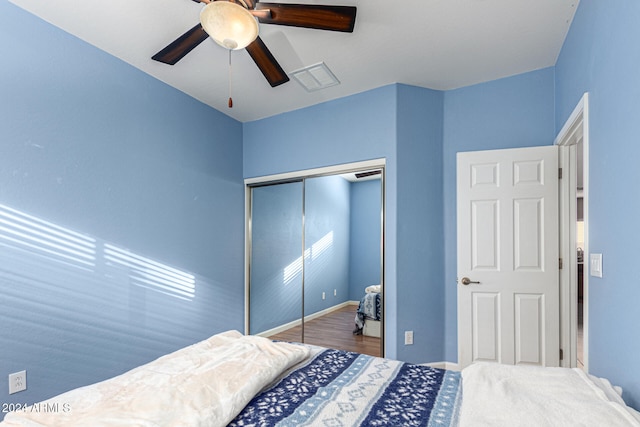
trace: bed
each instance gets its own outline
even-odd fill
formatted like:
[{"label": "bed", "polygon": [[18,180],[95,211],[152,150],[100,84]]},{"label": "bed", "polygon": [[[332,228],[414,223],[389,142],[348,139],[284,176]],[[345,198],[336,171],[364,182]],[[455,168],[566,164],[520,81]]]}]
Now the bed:
[{"label": "bed", "polygon": [[233,330],[165,356],[106,381],[67,392],[41,403],[7,414],[0,427],[81,426],[301,426],[462,426],[575,425],[640,426],[638,413],[625,405],[615,388],[606,382],[571,369],[505,367],[500,365],[478,364],[457,372],[337,350],[299,344],[273,342],[263,337],[245,336]]},{"label": "bed", "polygon": [[357,335],[363,335],[380,338],[381,334],[382,300],[381,285],[372,285],[365,288],[365,294],[360,301],[356,312],[355,321],[355,328],[353,333]]}]

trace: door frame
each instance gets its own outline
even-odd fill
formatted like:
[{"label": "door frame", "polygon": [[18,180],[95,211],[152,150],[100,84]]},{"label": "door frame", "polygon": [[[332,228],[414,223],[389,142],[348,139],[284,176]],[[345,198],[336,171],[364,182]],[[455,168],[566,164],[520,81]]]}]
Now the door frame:
[{"label": "door frame", "polygon": [[274,184],[296,180],[347,173],[376,169],[382,169],[381,184],[381,212],[380,225],[381,229],[380,256],[380,271],[382,290],[382,304],[381,308],[382,324],[380,336],[380,344],[381,357],[385,356],[386,312],[385,260],[386,199],[385,178],[386,159],[381,158],[369,160],[335,165],[263,176],[244,179],[245,193],[245,266],[244,276],[245,288],[245,317],[244,328],[245,334],[249,334],[250,294],[250,269],[251,247],[251,191],[252,187],[263,184]]},{"label": "door frame", "polygon": [[577,310],[577,297],[578,293],[575,227],[577,216],[575,201],[577,197],[577,190],[575,170],[577,166],[576,145],[582,140],[583,206],[584,236],[583,278],[583,358],[584,370],[588,372],[589,360],[588,353],[589,333],[589,303],[588,281],[589,261],[589,163],[589,93],[584,94],[558,134],[554,142],[559,148],[560,161],[563,171],[569,171],[560,181],[559,197],[560,207],[560,255],[563,260],[563,268],[560,272],[560,348],[564,350],[564,356],[560,366],[567,367],[577,367],[577,331],[578,327]]}]

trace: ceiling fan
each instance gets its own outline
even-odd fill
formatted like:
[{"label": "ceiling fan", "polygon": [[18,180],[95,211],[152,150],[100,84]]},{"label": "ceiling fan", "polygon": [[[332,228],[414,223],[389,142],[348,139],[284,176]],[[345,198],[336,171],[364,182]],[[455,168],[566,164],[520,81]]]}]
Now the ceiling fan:
[{"label": "ceiling fan", "polygon": [[234,9],[241,14],[250,14],[251,20],[255,26],[255,35],[250,35],[246,47],[233,40],[226,39],[220,40],[211,35],[215,41],[230,50],[235,50],[244,47],[272,87],[275,87],[289,81],[289,78],[272,54],[258,35],[258,27],[253,16],[261,23],[345,32],[353,32],[355,23],[356,7],[346,6],[313,5],[280,3],[260,3],[256,0],[191,0],[200,3],[207,4],[201,13],[201,22],[192,28],[152,57],[151,59],[171,65],[174,65],[192,50],[210,36],[210,31],[207,20],[215,19],[221,21],[217,18],[204,18],[205,14],[212,15],[213,9],[221,9],[223,2],[226,9]]}]

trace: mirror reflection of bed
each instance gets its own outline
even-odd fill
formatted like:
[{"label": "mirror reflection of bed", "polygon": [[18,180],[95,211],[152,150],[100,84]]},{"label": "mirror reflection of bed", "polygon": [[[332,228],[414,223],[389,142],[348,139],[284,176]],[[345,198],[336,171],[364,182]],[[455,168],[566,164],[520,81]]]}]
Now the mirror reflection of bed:
[{"label": "mirror reflection of bed", "polygon": [[365,294],[360,301],[357,308],[355,320],[356,327],[353,333],[357,335],[362,335],[380,338],[381,334],[382,300],[381,285],[372,285],[365,288]]},{"label": "mirror reflection of bed", "polygon": [[[382,298],[378,298],[379,309],[376,315],[375,299],[364,301],[367,287],[383,282],[382,267],[383,169],[376,168],[367,170],[342,171],[320,176],[304,176],[291,179],[247,183],[250,205],[248,222],[249,239],[248,333],[283,341],[300,342],[383,357]],[[369,314],[361,314],[362,324],[357,327],[358,307],[369,310]],[[383,294],[380,285],[378,295]]]}]

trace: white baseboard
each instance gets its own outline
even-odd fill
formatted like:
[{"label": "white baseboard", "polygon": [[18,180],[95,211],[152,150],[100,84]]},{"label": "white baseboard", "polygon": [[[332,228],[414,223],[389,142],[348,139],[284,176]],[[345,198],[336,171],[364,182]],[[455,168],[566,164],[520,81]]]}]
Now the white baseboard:
[{"label": "white baseboard", "polygon": [[[305,316],[305,321],[309,321],[314,319],[320,317],[337,310],[349,305],[352,305],[352,301],[346,301],[344,302],[336,305],[323,310],[317,312],[307,316]],[[354,315],[355,317],[355,312]]]},{"label": "white baseboard", "polygon": [[255,335],[263,337],[268,337],[285,331],[289,329],[300,325],[301,323],[300,319],[297,319],[293,321],[262,332],[260,333],[255,334]]},{"label": "white baseboard", "polygon": [[431,362],[433,363],[428,363],[422,364],[428,366],[435,368],[457,371],[460,371],[460,367],[457,363],[447,362]]},{"label": "white baseboard", "polygon": [[[306,322],[320,317],[344,307],[350,305],[357,305],[360,303],[357,301],[345,301],[345,302],[338,304],[328,308],[306,316],[304,318]],[[268,337],[282,332],[294,327],[299,326],[301,322],[300,318],[295,320],[268,330],[262,332],[255,335],[264,337]],[[355,312],[354,317],[355,319]]]}]

